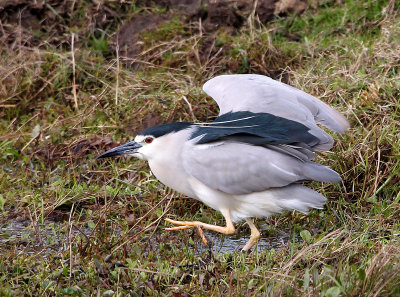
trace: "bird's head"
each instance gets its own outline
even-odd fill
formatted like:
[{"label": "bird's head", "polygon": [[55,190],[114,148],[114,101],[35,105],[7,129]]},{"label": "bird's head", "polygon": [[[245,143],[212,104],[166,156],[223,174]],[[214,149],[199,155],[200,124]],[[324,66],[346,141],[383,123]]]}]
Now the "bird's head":
[{"label": "bird's head", "polygon": [[144,160],[148,160],[154,156],[158,152],[162,151],[166,146],[170,142],[167,136],[179,131],[187,128],[191,126],[191,123],[183,122],[176,122],[174,123],[166,124],[152,127],[145,130],[138,134],[133,141],[128,142],[122,145],[109,150],[98,156],[97,159],[117,156],[127,154],[138,158]]}]

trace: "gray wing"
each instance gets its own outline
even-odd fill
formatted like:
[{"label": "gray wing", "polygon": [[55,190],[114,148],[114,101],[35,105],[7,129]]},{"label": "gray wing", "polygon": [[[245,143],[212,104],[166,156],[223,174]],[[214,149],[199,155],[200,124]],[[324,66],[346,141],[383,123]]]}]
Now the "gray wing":
[{"label": "gray wing", "polygon": [[294,183],[298,181],[311,180],[327,182],[337,182],[341,180],[338,174],[334,171],[322,165],[309,161],[305,161],[290,155],[264,147],[232,142],[221,142],[200,145],[186,144],[182,152],[182,158],[185,171],[209,187],[230,194],[243,194],[261,191],[271,188],[282,187]]},{"label": "gray wing", "polygon": [[342,133],[349,129],[349,124],[345,117],[329,106],[318,99],[302,91],[280,82],[274,80],[266,76],[251,74],[238,74],[234,75],[224,75],[216,77],[206,82],[203,87],[203,90],[216,101],[220,109],[220,115],[230,112],[247,111],[258,113],[262,112],[271,114],[299,122],[310,128],[310,133],[319,138],[321,143],[313,149],[317,151],[329,150],[333,144],[333,140],[329,135],[316,125],[317,123],[321,124],[334,131]]}]

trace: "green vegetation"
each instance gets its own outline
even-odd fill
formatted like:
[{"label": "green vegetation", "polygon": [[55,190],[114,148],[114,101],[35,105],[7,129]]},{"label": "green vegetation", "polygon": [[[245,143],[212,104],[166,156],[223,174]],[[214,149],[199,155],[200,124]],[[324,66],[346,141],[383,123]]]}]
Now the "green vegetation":
[{"label": "green vegetation", "polygon": [[[109,17],[101,29],[95,26],[92,1],[78,1],[69,9],[68,19],[48,4],[48,18],[57,21],[58,38],[50,31],[35,31],[36,42],[20,41],[8,44],[3,35],[0,56],[0,296],[222,296],[396,296],[400,295],[400,35],[400,7],[396,1],[318,0],[301,15],[277,16],[269,23],[260,27],[252,17],[236,32],[222,27],[213,33],[199,32],[198,25],[188,24],[184,18],[174,17],[151,32],[142,33],[143,49],[138,58],[141,65],[130,67],[118,60],[111,48],[113,34],[124,21],[137,14],[164,13],[163,8],[144,8],[131,0],[120,6],[114,0],[107,4],[120,14]],[[191,231],[163,232],[165,217],[223,224],[223,217],[199,202],[186,199],[166,188],[155,179],[144,162],[125,158],[96,162],[95,157],[113,145],[130,140],[144,125],[175,120],[211,120],[217,113],[216,104],[202,92],[201,87],[206,80],[219,73],[264,73],[312,94],[342,111],[351,121],[352,129],[346,135],[335,135],[336,144],[332,152],[323,153],[320,160],[341,174],[343,183],[332,185],[313,183],[313,187],[329,198],[325,210],[314,210],[308,215],[293,212],[258,221],[263,239],[258,249],[246,254],[238,250],[250,235],[247,226],[239,223],[239,232],[230,238],[207,233],[214,246],[205,247],[197,233]],[[74,37],[74,53],[70,43]]]}]

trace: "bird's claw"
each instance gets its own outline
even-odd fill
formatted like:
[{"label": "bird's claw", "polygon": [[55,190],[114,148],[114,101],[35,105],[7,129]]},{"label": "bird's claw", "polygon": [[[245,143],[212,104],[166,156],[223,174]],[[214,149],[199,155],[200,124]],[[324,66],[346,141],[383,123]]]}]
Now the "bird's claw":
[{"label": "bird's claw", "polygon": [[173,220],[166,218],[165,220],[170,223],[177,225],[181,225],[177,227],[166,228],[163,230],[168,231],[174,231],[188,229],[195,227],[196,227],[202,240],[205,245],[208,245],[206,237],[200,225],[196,224],[196,222],[182,222]]},{"label": "bird's claw", "polygon": [[207,240],[203,231],[201,227],[199,226],[197,226],[198,231],[200,236],[201,237],[204,244],[207,245],[208,245]]},{"label": "bird's claw", "polygon": [[163,230],[168,231],[174,231],[188,229],[193,228],[193,226],[190,226],[186,225],[184,226],[180,226],[176,227],[166,228]]}]

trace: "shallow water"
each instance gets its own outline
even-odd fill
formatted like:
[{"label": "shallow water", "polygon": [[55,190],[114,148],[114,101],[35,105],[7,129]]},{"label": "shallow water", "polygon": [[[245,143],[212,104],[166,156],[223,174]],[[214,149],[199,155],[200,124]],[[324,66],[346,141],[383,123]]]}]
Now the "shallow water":
[{"label": "shallow water", "polygon": [[[69,225],[65,222],[58,223],[50,221],[46,221],[42,224],[38,224],[32,225],[31,221],[25,220],[10,220],[0,226],[0,250],[3,251],[17,252],[18,255],[22,253],[27,256],[38,254],[47,255],[51,253],[61,253],[67,250],[69,246],[68,234],[67,229]],[[72,228],[71,233],[73,237],[79,236],[81,232]],[[90,230],[86,229],[82,232],[89,234]]]},{"label": "shallow water", "polygon": [[[64,221],[60,222],[46,221],[42,224],[33,225],[29,220],[22,220],[14,219],[0,225],[0,251],[14,252],[28,256],[40,254],[44,256],[51,254],[61,254],[67,251],[69,247],[68,222]],[[232,236],[228,236],[208,231],[205,232],[209,245],[204,245],[200,238],[196,248],[201,252],[207,251],[211,248],[214,253],[232,253],[241,250],[248,240],[251,232],[240,231]],[[263,234],[257,244],[258,251],[264,251],[272,249],[278,250],[287,246],[288,242],[292,240],[290,230],[283,230],[277,234],[275,231],[273,236],[264,234],[268,232],[268,228],[264,226],[264,230],[260,230]],[[80,227],[79,231],[73,227],[71,231],[74,241],[78,236],[85,237],[91,234],[92,229]],[[158,243],[151,239],[153,250],[157,250]],[[160,229],[156,231],[156,234],[164,231]],[[123,232],[118,232],[123,236]],[[293,240],[297,241],[297,237]]]},{"label": "shallow water", "polygon": [[[243,236],[229,236],[219,235],[207,233],[207,237],[212,243],[212,249],[214,252],[221,253],[240,251],[245,245],[249,239],[250,234],[243,234]],[[257,244],[257,248],[259,252],[264,251],[272,249],[278,250],[286,247],[290,238],[290,233],[282,233],[276,236],[261,237]]]}]

